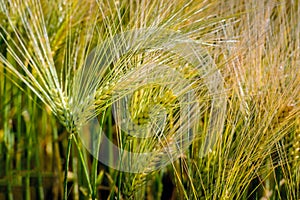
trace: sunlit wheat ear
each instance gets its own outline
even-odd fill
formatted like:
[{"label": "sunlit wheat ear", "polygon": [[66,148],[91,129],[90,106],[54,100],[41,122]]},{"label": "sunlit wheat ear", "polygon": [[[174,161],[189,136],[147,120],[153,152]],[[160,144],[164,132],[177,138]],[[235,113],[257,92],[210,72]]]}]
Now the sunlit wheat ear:
[{"label": "sunlit wheat ear", "polygon": [[[149,172],[161,167],[183,154],[197,132],[197,122],[204,108],[200,105],[201,91],[204,87],[211,103],[211,117],[210,126],[203,149],[202,156],[211,148],[223,127],[224,113],[226,109],[222,80],[220,75],[207,51],[194,41],[184,35],[168,30],[150,28],[134,30],[118,34],[106,40],[92,52],[86,63],[76,75],[73,82],[80,83],[74,87],[73,94],[77,94],[73,104],[77,105],[72,112],[78,117],[78,126],[84,125],[109,106],[113,105],[115,121],[122,132],[134,138],[144,138],[135,149],[139,152],[132,152],[128,149],[120,149],[109,141],[104,134],[101,135],[103,142],[114,150],[114,155],[118,155],[121,151],[122,155],[117,156],[112,164],[104,155],[105,149],[99,150],[103,154],[97,159],[109,166],[126,172]],[[98,155],[90,146],[89,141],[82,141],[93,155]],[[95,129],[89,134],[97,134]],[[188,77],[187,74],[196,74]]]},{"label": "sunlit wheat ear", "polygon": [[[6,25],[0,24],[1,31],[0,36],[6,43],[8,52],[13,59],[7,60],[6,56],[1,54],[0,59],[6,66],[7,71],[24,83],[39,97],[41,101],[47,105],[50,109],[58,118],[61,123],[71,132],[74,127],[74,120],[69,105],[72,100],[71,93],[71,81],[73,71],[79,66],[84,55],[82,49],[88,48],[89,36],[84,37],[80,36],[72,38],[72,34],[73,22],[68,18],[70,14],[76,22],[84,21],[83,15],[76,15],[69,10],[70,13],[66,14],[56,21],[59,24],[51,24],[54,26],[65,26],[65,33],[58,32],[63,39],[53,37],[53,32],[49,31],[48,22],[46,18],[50,16],[45,16],[43,7],[46,2],[33,0],[26,0],[22,1],[12,0],[6,1],[0,0],[0,8],[5,16]],[[66,47],[60,47],[64,57],[62,63],[58,63],[55,57],[58,46],[65,43]],[[90,27],[85,30],[88,36],[93,29],[94,22],[90,22]],[[76,47],[66,44],[72,41],[78,44]],[[72,5],[76,8],[78,1]],[[79,20],[77,16],[82,16]],[[90,18],[95,17],[92,14]],[[79,30],[77,34],[81,34]],[[86,9],[87,6],[82,9]]]},{"label": "sunlit wheat ear", "polygon": [[12,62],[7,60],[5,56],[1,54],[0,59],[6,66],[7,70],[27,85],[43,102],[49,106],[53,113],[61,117],[61,121],[65,121],[68,116],[68,108],[66,100],[66,94],[63,92],[54,63],[46,26],[40,1],[30,1],[28,0],[20,2],[11,0],[12,1],[1,1],[1,11],[5,14],[8,25],[6,26],[1,25],[1,31],[0,36],[6,43],[8,52],[14,60],[15,64]]}]

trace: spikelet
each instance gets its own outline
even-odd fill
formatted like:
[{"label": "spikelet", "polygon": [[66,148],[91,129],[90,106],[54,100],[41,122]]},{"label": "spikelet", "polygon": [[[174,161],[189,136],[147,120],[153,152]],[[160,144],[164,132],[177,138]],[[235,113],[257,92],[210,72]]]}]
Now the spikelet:
[{"label": "spikelet", "polygon": [[142,198],[142,196],[137,196],[138,193],[139,195],[139,192],[145,184],[147,180],[147,177],[151,176],[154,173],[139,173],[137,174],[127,174],[123,183],[123,195],[124,199],[131,199]]},{"label": "spikelet", "polygon": [[290,114],[290,113],[292,110],[294,106],[290,105],[286,105],[282,106],[280,110],[279,110],[277,114],[274,118],[272,123],[271,126],[272,129],[280,128],[283,124],[284,126],[284,121],[285,123],[287,118]]},{"label": "spikelet", "polygon": [[139,125],[142,124],[146,123],[149,118],[149,113],[151,109],[154,105],[160,105],[164,108],[167,109],[167,113],[170,113],[170,111],[175,105],[176,97],[173,93],[173,92],[159,85],[154,86],[156,85],[151,86],[152,85],[145,87],[138,90],[134,92],[133,96],[132,96],[130,108],[131,117],[135,123]]},{"label": "spikelet", "polygon": [[100,109],[104,107],[111,101],[113,88],[114,84],[111,84],[110,82],[106,82],[104,86],[101,87],[96,91],[95,96],[95,101],[96,109],[98,108]]}]

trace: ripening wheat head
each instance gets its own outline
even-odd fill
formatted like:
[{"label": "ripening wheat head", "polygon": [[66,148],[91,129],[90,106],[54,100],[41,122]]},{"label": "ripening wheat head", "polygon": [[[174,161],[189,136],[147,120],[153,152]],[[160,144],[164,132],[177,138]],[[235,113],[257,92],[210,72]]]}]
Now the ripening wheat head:
[{"label": "ripening wheat head", "polygon": [[[12,58],[8,60],[6,55],[1,54],[0,59],[5,65],[7,70],[23,82],[39,97],[41,101],[48,105],[51,110],[70,131],[72,125],[72,115],[70,109],[70,89],[72,84],[72,79],[74,72],[80,65],[84,56],[84,50],[91,39],[91,29],[94,27],[92,23],[87,24],[87,20],[92,20],[95,16],[92,10],[93,3],[89,1],[84,4],[78,1],[50,3],[47,1],[36,1],[32,0],[20,1],[11,0],[13,1],[1,1],[1,8],[4,18],[1,24],[1,37],[5,41],[7,48],[7,54]],[[82,13],[76,15],[75,9],[82,8]],[[77,23],[82,23],[79,27]]]},{"label": "ripening wheat head", "polygon": [[[218,30],[219,26],[218,21],[211,18],[209,23],[201,22],[206,20],[201,14],[200,6],[204,10],[209,8],[209,6],[198,5],[191,1],[184,4],[180,1],[170,2],[148,1],[135,2],[127,6],[126,2],[101,1],[59,1],[55,4],[47,1],[27,0],[23,1],[13,0],[6,1],[1,0],[1,9],[6,23],[1,23],[1,36],[6,42],[8,54],[10,54],[14,62],[1,54],[1,60],[9,71],[23,82],[44,102],[66,127],[70,132],[73,126],[83,124],[126,94],[126,90],[120,93],[114,93],[116,97],[112,100],[112,94],[116,87],[120,87],[121,78],[144,65],[166,65],[177,71],[190,81],[191,85],[177,92],[179,96],[190,88],[195,90],[199,97],[202,90],[204,81],[213,82],[212,75],[217,72],[207,51],[202,49],[206,48],[205,44],[212,36],[211,32]],[[205,87],[211,92],[215,92],[220,82]],[[161,79],[159,84],[165,84],[166,80]],[[161,100],[164,105],[166,100]]]}]

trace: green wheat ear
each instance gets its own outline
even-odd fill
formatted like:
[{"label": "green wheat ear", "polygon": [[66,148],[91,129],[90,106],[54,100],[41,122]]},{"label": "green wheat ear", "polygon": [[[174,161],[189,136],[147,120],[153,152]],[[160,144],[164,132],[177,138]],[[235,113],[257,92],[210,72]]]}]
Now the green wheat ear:
[{"label": "green wheat ear", "polygon": [[[91,8],[91,1],[87,1],[83,4],[78,1],[66,2],[58,2],[50,4],[45,0],[26,0],[22,1],[14,0],[0,0],[0,8],[1,14],[5,15],[5,23],[0,22],[0,37],[4,42],[9,59],[4,55],[0,53],[0,61],[5,67],[6,71],[25,85],[41,100],[65,127],[70,135],[65,171],[65,193],[64,197],[66,200],[67,194],[67,179],[69,159],[73,134],[78,131],[75,123],[77,119],[73,113],[71,88],[73,84],[72,81],[74,73],[79,67],[85,58],[87,53],[85,51],[92,42],[91,33],[97,21],[92,18],[96,17],[95,12]],[[86,165],[82,155],[82,149],[74,136],[74,141],[79,151],[81,162],[83,166],[90,194],[92,191]],[[65,10],[61,15],[56,15],[50,12],[60,10]],[[84,16],[86,10],[90,10],[88,20]],[[71,45],[76,43],[76,46]]]},{"label": "green wheat ear", "polygon": [[[75,71],[85,57],[85,53],[81,50],[88,48],[91,39],[87,36],[83,36],[82,32],[90,33],[96,22],[88,21],[77,9],[80,5],[82,13],[90,9],[91,3],[82,4],[78,1],[74,1],[72,5],[59,3],[49,6],[47,1],[26,0],[21,2],[13,0],[5,1],[1,0],[0,10],[5,17],[7,26],[1,25],[1,31],[0,36],[6,44],[8,51],[17,64],[17,67],[7,60],[4,55],[0,55],[0,61],[4,63],[8,71],[27,85],[50,109],[58,118],[61,123],[67,128],[69,132],[73,131],[75,125],[70,103],[72,101],[71,92],[73,71]],[[67,9],[60,15],[55,15],[52,11],[60,10]],[[89,20],[95,16],[93,12],[90,12]],[[70,46],[71,42],[77,43],[78,47]],[[73,37],[75,32],[80,33],[77,37]],[[71,56],[76,56],[72,61]]]}]

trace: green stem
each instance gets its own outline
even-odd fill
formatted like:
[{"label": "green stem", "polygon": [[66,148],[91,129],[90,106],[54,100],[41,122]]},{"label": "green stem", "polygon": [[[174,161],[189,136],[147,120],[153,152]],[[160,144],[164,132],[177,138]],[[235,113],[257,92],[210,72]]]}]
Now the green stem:
[{"label": "green stem", "polygon": [[[33,150],[33,146],[32,142],[33,138],[32,139],[33,129],[33,123],[32,125],[33,120],[32,116],[28,115],[30,116],[24,117],[24,119],[26,123],[26,141],[27,149],[26,154],[27,152],[26,159],[26,170],[28,170],[30,172],[31,162],[31,158],[34,152],[31,150]],[[24,179],[25,185],[25,198],[26,200],[30,200],[31,199],[30,180],[31,173],[26,173],[25,180]],[[29,100],[28,101],[28,112],[31,113],[35,113],[35,109],[34,102],[36,101],[36,97],[33,101]],[[28,92],[30,95],[30,92],[28,88]]]},{"label": "green stem", "polygon": [[88,186],[90,194],[94,193],[93,192],[93,191],[90,180],[88,170],[83,154],[82,149],[81,149],[77,140],[75,136],[73,138],[79,154],[80,160],[82,164],[84,171],[88,184]]},{"label": "green stem", "polygon": [[8,178],[9,182],[8,180],[7,187],[7,193],[8,197],[7,195],[8,200],[13,200],[13,198],[12,187],[10,181],[11,183],[11,178],[12,178],[10,170],[11,168],[10,156],[10,152],[7,153],[6,164],[6,171]]},{"label": "green stem", "polygon": [[[51,125],[53,128],[53,141],[54,157],[53,159],[55,160],[51,160],[51,163],[50,163],[53,168],[55,177],[55,182],[57,183],[54,189],[53,190],[53,199],[57,199],[59,198],[59,194],[63,194],[63,184],[60,183],[63,183],[63,177],[62,175],[63,171],[61,167],[61,162],[59,150],[58,140],[58,132],[56,124],[56,119],[53,117],[51,117]],[[55,166],[54,164],[55,162]]]},{"label": "green stem", "polygon": [[72,143],[73,134],[71,134],[68,139],[67,154],[65,166],[65,170],[64,185],[64,198],[62,199],[67,200],[68,193],[67,189],[68,190],[67,184],[68,180],[67,181],[68,172],[69,164],[70,154]]},{"label": "green stem", "polygon": [[[4,120],[3,126],[4,136],[4,140],[6,143],[6,149],[5,154],[7,155],[5,165],[5,174],[9,179],[8,183],[7,184],[7,198],[10,200],[14,199],[13,198],[11,180],[11,142],[11,135],[9,127],[9,110],[11,109],[10,104],[11,87],[9,83],[9,79],[7,77],[6,79],[7,73],[5,66],[3,72],[4,76],[4,80],[3,89],[5,95],[3,95],[3,122]],[[7,51],[6,55],[8,60],[9,61],[13,62],[13,59],[11,58],[9,53]]]},{"label": "green stem", "polygon": [[72,162],[73,178],[73,190],[74,200],[79,200],[79,191],[78,174],[78,159],[76,153],[74,152],[75,150],[73,146],[72,151]]},{"label": "green stem", "polygon": [[[16,105],[18,105],[17,124],[17,135],[16,133],[17,141],[23,141],[22,140],[22,114],[21,116],[22,110],[22,96],[21,91],[18,91],[17,100]],[[21,154],[22,148],[22,143],[20,142],[18,142],[17,146],[16,155],[16,169],[17,171],[21,171],[22,169],[22,152]],[[16,179],[18,184],[21,185],[22,185],[22,176],[17,176]]]},{"label": "green stem", "polygon": [[[35,147],[33,148],[36,150],[35,153],[35,160],[37,171],[37,179],[38,185],[37,189],[38,193],[38,197],[40,200],[44,200],[44,194],[42,173],[40,157],[40,148],[39,135],[37,130],[34,131],[35,134],[37,134],[32,137],[34,142]],[[38,113],[37,107],[35,103],[37,99],[36,95],[34,98],[33,108],[32,113]],[[42,128],[42,132],[40,133],[44,134],[46,132],[46,128],[44,125]],[[32,121],[37,121],[37,118],[36,118]]]},{"label": "green stem", "polygon": [[[93,160],[92,169],[92,179],[93,183],[92,181],[93,189],[92,196],[92,200],[95,200],[97,195],[97,191],[96,193],[97,187],[96,183],[97,181],[97,171],[98,161],[95,157]],[[98,147],[98,143],[97,141],[97,145]]]},{"label": "green stem", "polygon": [[[101,132],[99,132],[99,133],[96,145],[96,156],[93,160],[92,169],[92,179],[93,189],[92,196],[92,200],[95,200],[97,196],[97,175],[98,163],[99,151],[101,140]],[[105,116],[105,111],[102,116],[100,127],[102,127],[104,122]],[[101,131],[100,129],[99,131]]]}]

